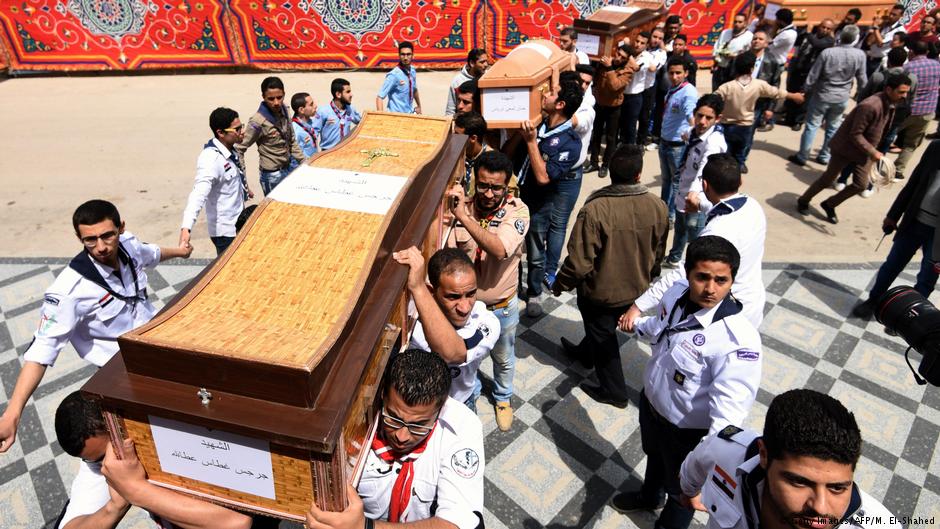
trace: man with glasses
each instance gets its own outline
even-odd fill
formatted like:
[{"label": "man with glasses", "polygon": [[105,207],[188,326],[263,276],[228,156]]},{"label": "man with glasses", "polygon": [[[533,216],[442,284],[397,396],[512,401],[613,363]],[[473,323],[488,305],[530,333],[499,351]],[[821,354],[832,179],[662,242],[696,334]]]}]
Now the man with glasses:
[{"label": "man with glasses", "polygon": [[[447,242],[447,246],[460,249],[473,261],[477,276],[477,298],[500,322],[499,338],[492,350],[495,411],[497,426],[504,432],[511,428],[513,413],[511,403],[515,358],[514,349],[516,328],[519,321],[519,300],[517,295],[518,275],[525,235],[528,229],[529,217],[528,207],[508,190],[512,172],[512,163],[508,156],[498,151],[487,151],[477,157],[474,165],[475,177],[472,197],[467,197],[463,185],[455,184],[448,193],[457,225]],[[476,399],[481,391],[481,382],[476,379],[472,398]]]},{"label": "man with glasses", "polygon": [[172,248],[143,243],[126,230],[117,209],[112,203],[102,200],[91,200],[78,207],[72,216],[73,227],[84,248],[58,276],[44,294],[39,325],[32,342],[23,355],[24,362],[6,409],[0,419],[0,453],[7,451],[13,444],[20,419],[27,402],[40,383],[48,366],[52,365],[65,345],[70,342],[80,357],[99,367],[105,364],[118,350],[117,337],[149,321],[156,310],[147,298],[147,277],[145,269],[155,267],[159,262],[176,257],[189,258],[193,248],[188,243]]},{"label": "man with glasses", "polygon": [[421,114],[421,104],[416,79],[416,70],[412,64],[414,57],[414,48],[411,42],[401,42],[398,47],[399,64],[387,73],[382,86],[376,98],[376,108],[379,112],[384,110],[384,99],[388,97],[388,111],[410,114]]},{"label": "man with glasses", "polygon": [[235,111],[229,108],[219,107],[210,114],[210,127],[214,136],[204,147],[197,160],[195,183],[184,211],[179,241],[181,248],[189,245],[192,231],[201,210],[205,205],[209,237],[220,256],[234,240],[236,233],[236,222],[244,209],[245,201],[253,197],[240,161],[234,146],[242,139],[244,127]]},{"label": "man with glasses", "polygon": [[484,455],[481,423],[475,415],[458,401],[447,397],[452,383],[448,367],[438,354],[418,349],[409,349],[392,358],[386,371],[382,397],[382,419],[366,459],[362,476],[356,489],[348,485],[349,505],[341,512],[321,511],[313,501],[306,517],[307,528],[375,528],[377,521],[398,524],[426,521],[421,527],[454,527],[458,529],[473,529],[483,526]]}]

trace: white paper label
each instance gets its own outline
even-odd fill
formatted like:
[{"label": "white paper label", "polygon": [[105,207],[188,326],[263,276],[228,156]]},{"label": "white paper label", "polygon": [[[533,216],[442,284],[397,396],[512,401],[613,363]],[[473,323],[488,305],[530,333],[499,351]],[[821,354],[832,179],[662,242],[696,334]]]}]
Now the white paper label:
[{"label": "white paper label", "polygon": [[498,120],[523,121],[530,119],[529,109],[530,97],[530,89],[525,87],[515,87],[513,88],[489,88],[483,89],[482,98],[483,116],[488,121]]},{"label": "white paper label", "polygon": [[275,500],[274,480],[269,443],[265,441],[158,417],[148,416],[161,469],[165,472],[210,484]]},{"label": "white paper label", "polygon": [[596,56],[600,54],[600,36],[582,32],[578,34],[577,49],[589,55],[594,55]]},{"label": "white paper label", "polygon": [[[310,206],[383,215],[387,213],[407,181],[405,177],[315,167],[304,165],[295,170],[276,187],[269,197],[279,201]],[[363,160],[368,159],[369,153],[363,153]]]}]

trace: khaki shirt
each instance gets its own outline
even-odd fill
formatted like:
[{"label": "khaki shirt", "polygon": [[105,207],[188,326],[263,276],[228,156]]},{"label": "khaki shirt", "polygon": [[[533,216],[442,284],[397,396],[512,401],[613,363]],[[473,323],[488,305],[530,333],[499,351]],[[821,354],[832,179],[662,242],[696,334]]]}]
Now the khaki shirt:
[{"label": "khaki shirt", "polygon": [[[248,122],[243,140],[234,146],[244,166],[244,153],[252,144],[257,143],[260,168],[265,171],[278,171],[287,167],[292,155],[298,162],[302,162],[306,159],[302,150],[295,140],[290,120],[286,115],[281,116],[277,127],[265,118],[260,112],[256,112]],[[277,129],[285,131],[287,138]]]},{"label": "khaki shirt", "polygon": [[[463,250],[474,262],[477,275],[477,299],[487,305],[494,305],[516,294],[518,279],[518,268],[522,255],[524,238],[529,226],[529,209],[521,200],[510,194],[502,207],[496,210],[486,227],[488,232],[497,234],[505,249],[507,257],[502,259],[489,255],[480,248],[463,225],[457,224],[446,245]],[[479,218],[474,203],[470,213],[475,219]]]},{"label": "khaki shirt", "polygon": [[721,85],[715,93],[721,96],[725,103],[721,124],[748,126],[754,124],[754,109],[758,98],[772,98],[782,100],[786,98],[788,94],[786,90],[774,87],[765,81],[758,79],[754,79],[744,85],[736,79]]}]

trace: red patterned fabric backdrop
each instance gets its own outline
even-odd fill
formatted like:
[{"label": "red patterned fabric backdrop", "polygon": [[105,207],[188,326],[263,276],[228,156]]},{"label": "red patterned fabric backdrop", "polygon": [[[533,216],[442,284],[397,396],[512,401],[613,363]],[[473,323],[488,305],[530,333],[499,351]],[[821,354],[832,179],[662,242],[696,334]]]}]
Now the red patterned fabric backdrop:
[{"label": "red patterned fabric backdrop", "polygon": [[[126,70],[218,66],[243,66],[264,69],[386,68],[396,63],[396,43],[406,40],[415,42],[418,67],[459,67],[472,47],[485,47],[493,57],[500,57],[528,38],[551,38],[578,16],[586,16],[608,3],[619,4],[620,0],[363,0],[0,0],[0,69],[6,54],[11,72],[30,70]],[[664,0],[671,13],[681,15],[693,55],[703,60],[710,60],[712,44],[736,12],[748,10],[753,0]],[[906,0],[908,27],[917,27],[924,11],[934,7],[936,0]]]}]

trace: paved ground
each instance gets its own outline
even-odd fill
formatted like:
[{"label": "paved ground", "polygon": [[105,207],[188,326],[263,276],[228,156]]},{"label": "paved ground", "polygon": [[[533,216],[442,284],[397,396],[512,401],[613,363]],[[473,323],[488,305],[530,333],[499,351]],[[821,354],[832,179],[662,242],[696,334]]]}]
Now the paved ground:
[{"label": "paved ground", "polygon": [[[233,106],[247,118],[256,106],[261,74],[14,79],[0,83],[0,128],[2,197],[0,255],[0,410],[12,391],[22,354],[34,329],[43,291],[77,248],[68,222],[73,208],[84,199],[100,197],[117,201],[133,232],[166,246],[176,241],[181,210],[191,186],[194,159],[207,136],[207,113],[217,105]],[[770,295],[762,334],[767,352],[762,388],[748,424],[757,428],[773,394],[795,387],[810,387],[836,395],[857,414],[866,441],[856,480],[900,516],[940,516],[940,456],[936,456],[940,425],[940,390],[916,386],[903,362],[901,341],[886,336],[879,325],[848,318],[851,306],[868,286],[889,245],[874,253],[880,221],[897,188],[864,200],[856,197],[839,210],[843,223],[832,227],[818,214],[804,219],[793,213],[792,203],[822,167],[797,168],[784,160],[798,142],[798,133],[781,128],[757,137],[745,190],[762,201],[770,221],[764,278]],[[548,303],[549,313],[535,321],[524,318],[520,327],[516,384],[517,423],[509,433],[496,431],[491,408],[480,405],[486,436],[487,474],[486,521],[488,527],[652,527],[650,515],[622,516],[604,506],[617,487],[637,485],[646,463],[640,450],[635,406],[624,412],[592,402],[576,386],[587,374],[563,359],[557,344],[561,335],[576,339],[583,335],[573,299],[567,295]],[[54,441],[52,413],[63,396],[80,386],[93,370],[66,350],[27,408],[15,448],[0,457],[0,519],[4,528],[38,527],[56,518],[77,465]],[[159,306],[181,288],[207,261],[164,263],[152,277],[152,290]],[[636,397],[648,347],[624,340],[624,374]],[[289,94],[302,87],[322,100],[332,74],[283,74]],[[358,107],[369,108],[381,79],[377,74],[343,73],[352,83]],[[441,94],[453,73],[440,72],[421,75],[426,110],[440,113],[444,103],[428,94]],[[657,152],[649,152],[643,181],[656,186],[658,171]],[[196,229],[197,258],[213,254],[203,226]],[[138,510],[121,527],[147,527]],[[606,182],[587,174],[582,195]],[[910,272],[898,281],[913,283]]]}]

